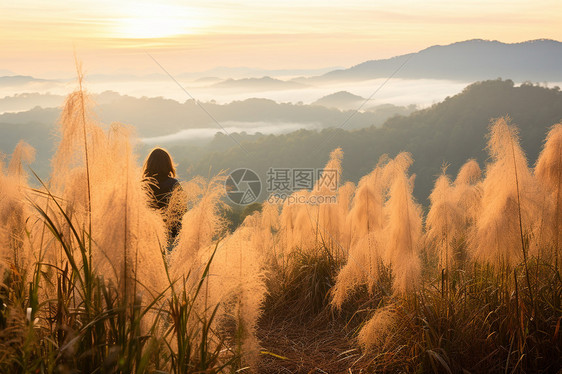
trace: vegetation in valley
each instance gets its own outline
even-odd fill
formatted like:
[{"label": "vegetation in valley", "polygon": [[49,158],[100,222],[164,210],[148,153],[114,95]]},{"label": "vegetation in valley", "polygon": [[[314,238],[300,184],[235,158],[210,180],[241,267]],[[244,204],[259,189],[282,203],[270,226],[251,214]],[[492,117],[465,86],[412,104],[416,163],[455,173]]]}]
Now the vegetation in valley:
[{"label": "vegetation in valley", "polygon": [[445,162],[449,164],[449,172],[455,174],[467,159],[475,159],[482,165],[487,159],[486,136],[490,119],[508,115],[519,126],[521,140],[530,162],[536,161],[549,127],[562,121],[562,93],[558,87],[547,88],[531,84],[516,86],[509,80],[495,80],[476,83],[469,86],[461,93],[423,110],[417,111],[408,116],[398,116],[387,120],[382,127],[372,127],[351,131],[348,123],[340,128],[329,128],[319,131],[303,130],[283,135],[270,135],[252,139],[240,139],[245,151],[225,135],[215,137],[232,148],[225,150],[216,149],[196,163],[191,169],[192,174],[206,175],[211,166],[213,170],[234,169],[241,167],[249,168],[258,173],[263,180],[267,180],[267,170],[271,167],[291,168],[306,167],[322,168],[332,148],[341,147],[346,156],[343,161],[343,179],[356,183],[369,172],[373,161],[386,154],[393,157],[404,151],[410,152],[414,160],[411,171],[417,175],[414,194],[420,203],[427,205],[435,176],[440,174],[441,165]]}]

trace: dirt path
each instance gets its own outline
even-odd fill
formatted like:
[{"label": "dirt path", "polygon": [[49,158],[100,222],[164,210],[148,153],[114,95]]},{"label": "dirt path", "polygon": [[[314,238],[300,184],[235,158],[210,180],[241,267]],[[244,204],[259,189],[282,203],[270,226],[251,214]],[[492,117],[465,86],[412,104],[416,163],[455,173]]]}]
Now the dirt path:
[{"label": "dirt path", "polygon": [[321,324],[312,322],[308,324],[286,321],[269,321],[260,322],[258,334],[263,347],[259,369],[259,373],[354,373],[365,372],[367,361],[356,344],[345,330],[344,326],[334,322]]}]

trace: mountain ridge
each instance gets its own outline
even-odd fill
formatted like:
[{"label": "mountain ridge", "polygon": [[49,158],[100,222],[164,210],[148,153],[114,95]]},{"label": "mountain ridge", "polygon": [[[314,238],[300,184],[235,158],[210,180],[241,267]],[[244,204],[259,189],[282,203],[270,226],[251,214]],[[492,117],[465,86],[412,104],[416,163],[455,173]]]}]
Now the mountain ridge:
[{"label": "mountain ridge", "polygon": [[294,79],[301,83],[318,83],[342,80],[365,80],[381,78],[387,78],[396,74],[396,78],[405,78],[416,79],[422,78],[433,79],[449,79],[479,81],[503,77],[519,81],[562,81],[562,70],[557,63],[562,60],[562,42],[550,39],[538,39],[515,43],[504,43],[496,40],[473,39],[444,45],[434,45],[413,53],[403,54],[386,59],[368,60],[346,69],[338,69],[319,76]]},{"label": "mountain ridge", "polygon": [[231,78],[211,85],[210,87],[218,88],[237,89],[241,89],[248,90],[252,89],[267,90],[282,90],[306,88],[305,84],[292,81],[286,81],[270,77],[271,76],[264,76],[260,78],[249,78],[235,79]]}]

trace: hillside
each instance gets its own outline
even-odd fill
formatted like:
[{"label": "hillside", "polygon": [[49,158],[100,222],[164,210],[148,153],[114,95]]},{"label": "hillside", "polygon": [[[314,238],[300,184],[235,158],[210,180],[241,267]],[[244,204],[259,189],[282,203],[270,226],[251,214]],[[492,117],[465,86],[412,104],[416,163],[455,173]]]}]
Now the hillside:
[{"label": "hillside", "polygon": [[0,115],[4,112],[19,112],[28,110],[37,106],[44,108],[58,107],[63,103],[64,99],[62,95],[30,93],[24,93],[20,94],[15,94],[11,96],[1,97],[0,100]]},{"label": "hillside", "polygon": [[394,156],[401,151],[410,151],[415,161],[411,171],[417,174],[415,193],[420,202],[425,204],[435,176],[439,174],[440,166],[444,163],[450,163],[448,171],[454,175],[467,159],[474,158],[482,165],[487,157],[485,151],[485,138],[490,120],[508,114],[520,129],[521,142],[531,163],[535,161],[548,128],[562,120],[562,94],[558,87],[551,89],[529,84],[515,86],[512,81],[495,80],[472,84],[461,93],[427,109],[416,112],[408,116],[390,118],[381,128],[374,127],[351,131],[345,129],[326,129],[319,132],[303,130],[286,135],[264,136],[255,141],[242,143],[248,154],[236,146],[225,152],[211,154],[194,166],[193,173],[206,173],[209,169],[216,170],[246,167],[257,171],[264,182],[268,167],[322,167],[331,150],[341,146],[344,152],[343,167],[343,179],[356,182],[373,168],[382,154]]},{"label": "hillside", "polygon": [[396,77],[405,78],[445,79],[474,81],[478,80],[495,79],[500,77],[512,79],[516,81],[551,82],[562,81],[562,72],[558,62],[562,60],[562,43],[554,40],[537,40],[511,44],[477,39],[454,43],[444,46],[436,45],[415,53],[398,56],[388,59],[367,61],[347,69],[335,70],[318,77],[300,79],[299,82],[313,82],[317,83],[329,81],[364,80],[389,77],[404,63]]},{"label": "hillside", "polygon": [[266,76],[261,78],[228,79],[218,83],[211,85],[211,87],[226,89],[235,89],[253,92],[263,90],[263,91],[299,89],[307,87],[305,85],[300,83],[289,81],[284,81]]},{"label": "hillside", "polygon": [[361,105],[365,100],[365,98],[351,93],[347,91],[340,91],[335,93],[325,96],[319,99],[312,103],[314,105],[319,105],[329,107],[333,107],[341,109],[355,109]]},{"label": "hillside", "polygon": [[31,76],[16,75],[14,76],[0,76],[0,87],[5,86],[9,87],[27,84],[30,83],[44,82],[48,82],[52,80],[50,80],[35,78]]}]

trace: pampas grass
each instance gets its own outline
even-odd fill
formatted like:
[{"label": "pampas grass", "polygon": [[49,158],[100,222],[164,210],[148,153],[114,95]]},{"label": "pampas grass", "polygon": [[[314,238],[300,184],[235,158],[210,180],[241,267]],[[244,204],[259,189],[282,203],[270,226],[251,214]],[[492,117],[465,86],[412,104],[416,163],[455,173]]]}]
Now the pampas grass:
[{"label": "pampas grass", "polygon": [[393,289],[395,293],[403,295],[413,292],[421,286],[421,271],[420,248],[422,233],[421,208],[414,200],[412,193],[413,189],[412,180],[406,173],[413,160],[408,153],[401,153],[385,167],[390,179],[389,186],[388,199],[385,204],[384,209],[386,220],[386,224],[383,230],[382,239],[384,243],[383,261],[391,267],[393,276]]},{"label": "pampas grass", "polygon": [[359,344],[363,347],[364,350],[371,350],[375,348],[382,348],[388,341],[393,328],[398,322],[392,307],[388,306],[377,309],[373,315],[365,324],[361,329],[358,335]]},{"label": "pampas grass", "polygon": [[540,183],[546,191],[548,202],[543,205],[543,213],[552,217],[552,225],[545,224],[548,232],[546,241],[552,243],[552,247],[556,269],[560,270],[560,245],[562,242],[562,141],[562,124],[557,124],[551,128],[546,138],[544,148],[539,157],[535,169],[535,175]]},{"label": "pampas grass", "polygon": [[332,304],[339,309],[352,291],[362,284],[366,284],[371,292],[379,280],[379,270],[382,265],[381,254],[382,244],[379,239],[385,221],[383,212],[385,184],[384,176],[384,164],[386,159],[382,158],[376,168],[369,174],[360,180],[352,201],[351,209],[347,214],[346,228],[349,232],[350,242],[349,256],[345,265],[339,272],[332,292],[333,296]]},{"label": "pampas grass", "polygon": [[481,199],[481,170],[476,160],[472,159],[466,162],[460,169],[454,182],[453,198],[457,207],[459,208],[464,220],[463,234],[466,236],[467,232],[466,231],[470,226],[474,224],[480,209]]},{"label": "pampas grass", "polygon": [[507,266],[512,267],[517,263],[523,260],[529,250],[524,243],[524,237],[530,235],[533,229],[532,224],[537,215],[537,188],[533,175],[528,167],[526,158],[519,144],[517,130],[508,123],[508,119],[500,118],[494,122],[491,128],[488,146],[492,162],[486,166],[486,177],[482,185],[482,192],[481,209],[476,222],[475,228],[476,232],[473,237],[474,258],[478,261],[489,264],[499,269]]},{"label": "pampas grass", "polygon": [[339,259],[346,255],[345,250],[341,244],[344,236],[342,230],[345,224],[345,216],[341,216],[341,210],[345,208],[347,214],[348,206],[350,184],[340,188],[342,169],[341,164],[343,156],[342,148],[338,148],[330,153],[330,158],[323,170],[322,176],[318,179],[310,195],[312,197],[321,197],[329,202],[327,203],[317,203],[310,209],[309,204],[301,204],[306,210],[315,227],[315,235],[317,242],[321,243],[323,247],[331,251],[332,255]]},{"label": "pampas grass", "polygon": [[35,154],[35,150],[25,142],[20,141],[15,148],[7,170],[5,172],[3,163],[0,159],[0,266],[0,284],[4,283],[4,271],[13,266],[18,269],[28,269],[35,258],[31,250],[30,244],[26,237],[26,230],[31,229],[25,220],[32,214],[26,202],[27,182],[27,174],[24,167],[33,161]]},{"label": "pampas grass", "polygon": [[[192,270],[190,266],[196,262],[200,264],[198,256],[202,255],[208,258],[210,249],[214,240],[219,239],[225,228],[225,223],[220,214],[221,205],[224,206],[220,199],[225,195],[224,186],[225,176],[220,174],[208,180],[198,176],[183,186],[183,190],[191,192],[187,203],[192,206],[182,219],[182,229],[178,238],[178,243],[170,256],[170,270],[174,279],[180,279],[186,276]],[[206,253],[199,253],[201,249],[207,249]],[[195,267],[202,268],[199,264]]]},{"label": "pampas grass", "polygon": [[429,197],[431,204],[426,220],[426,236],[429,242],[437,251],[440,269],[444,269],[448,280],[450,269],[455,267],[455,263],[456,259],[454,253],[453,242],[459,235],[463,227],[463,215],[460,208],[456,203],[454,193],[454,188],[451,184],[449,177],[446,174],[446,168],[444,167],[441,174],[437,179],[433,190]]},{"label": "pampas grass", "polygon": [[[223,190],[219,177],[206,184],[197,180],[192,182],[187,196],[191,215],[185,217],[185,223],[192,231],[184,230],[183,242],[177,252],[178,262],[170,268],[167,261],[164,216],[151,209],[137,156],[133,152],[135,138],[130,127],[116,123],[106,127],[92,119],[91,108],[79,73],[79,89],[67,98],[60,120],[60,142],[53,161],[53,175],[49,181],[38,180],[42,187],[34,190],[27,186],[25,164],[31,161],[33,150],[23,142],[16,148],[7,171],[2,164],[0,168],[0,203],[1,277],[2,320],[9,326],[0,330],[0,372],[9,371],[17,365],[25,371],[72,371],[78,368],[85,371],[140,372],[159,370],[186,372],[206,370],[217,371],[231,364],[238,355],[234,349],[221,350],[224,340],[215,329],[214,313],[198,307],[208,301],[200,286],[208,279],[212,253],[208,248],[218,238],[223,226],[213,213]],[[246,297],[242,314],[260,315],[260,303]],[[203,252],[207,263],[196,262],[195,256]],[[14,318],[4,319],[4,308]],[[26,314],[30,323],[22,325]]]},{"label": "pampas grass", "polygon": [[264,253],[260,249],[260,233],[262,229],[262,213],[257,212],[245,219],[242,226],[237,229],[233,234],[223,240],[210,269],[208,292],[210,305],[221,304],[220,318],[223,324],[228,324],[231,320],[235,325],[234,344],[241,359],[241,366],[249,365],[255,369],[258,361],[260,345],[256,335],[257,322],[262,310],[262,305],[266,295]]}]

